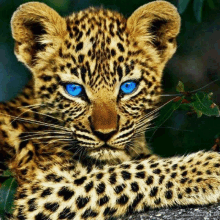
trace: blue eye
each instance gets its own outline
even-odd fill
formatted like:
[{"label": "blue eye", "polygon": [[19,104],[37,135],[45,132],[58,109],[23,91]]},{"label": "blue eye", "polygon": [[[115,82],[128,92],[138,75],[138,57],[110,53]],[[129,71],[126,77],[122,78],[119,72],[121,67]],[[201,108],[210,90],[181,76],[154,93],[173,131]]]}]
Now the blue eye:
[{"label": "blue eye", "polygon": [[137,87],[137,83],[134,81],[126,81],[128,82],[124,82],[121,86],[120,88],[123,93],[128,94],[132,93],[135,89]]},{"label": "blue eye", "polygon": [[66,91],[72,96],[78,96],[82,93],[83,89],[82,86],[81,86],[77,84],[67,84],[66,87]]}]

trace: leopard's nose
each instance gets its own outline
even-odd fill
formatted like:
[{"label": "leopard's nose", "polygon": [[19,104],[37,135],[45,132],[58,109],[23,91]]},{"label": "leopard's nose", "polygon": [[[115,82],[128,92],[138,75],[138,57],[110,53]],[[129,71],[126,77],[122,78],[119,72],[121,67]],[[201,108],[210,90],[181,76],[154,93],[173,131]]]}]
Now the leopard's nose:
[{"label": "leopard's nose", "polygon": [[113,102],[104,102],[100,100],[95,100],[97,101],[93,103],[92,113],[90,117],[89,116],[90,127],[94,135],[95,135],[101,140],[106,142],[118,131],[119,123],[119,115],[117,114],[116,107]]},{"label": "leopard's nose", "polygon": [[101,140],[105,142],[107,142],[117,131],[118,130],[114,130],[106,132],[100,131],[93,131],[94,134]]}]

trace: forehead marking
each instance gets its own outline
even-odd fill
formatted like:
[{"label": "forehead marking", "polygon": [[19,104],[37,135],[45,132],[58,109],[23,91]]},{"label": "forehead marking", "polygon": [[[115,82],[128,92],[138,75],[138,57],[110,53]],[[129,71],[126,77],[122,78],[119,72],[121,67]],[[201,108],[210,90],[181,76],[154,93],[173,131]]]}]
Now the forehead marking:
[{"label": "forehead marking", "polygon": [[[83,83],[84,83],[95,89],[99,88],[101,85],[105,87],[114,87],[115,83],[122,80],[125,75],[138,76],[134,72],[134,65],[139,63],[139,67],[143,66],[140,70],[144,67],[150,69],[146,63],[133,58],[144,52],[139,48],[134,48],[129,50],[130,42],[128,38],[128,34],[125,32],[126,26],[126,20],[120,14],[97,9],[90,8],[90,9],[80,12],[67,19],[67,31],[68,29],[70,39],[65,41],[65,44],[70,53],[69,55],[76,66],[70,64],[61,67],[62,71],[64,71],[65,66],[70,69],[70,73],[79,78],[80,77]],[[58,54],[63,57],[64,55],[62,49],[61,49]],[[75,54],[71,54],[70,50],[74,50]],[[137,74],[139,75],[143,75],[143,73]]]}]

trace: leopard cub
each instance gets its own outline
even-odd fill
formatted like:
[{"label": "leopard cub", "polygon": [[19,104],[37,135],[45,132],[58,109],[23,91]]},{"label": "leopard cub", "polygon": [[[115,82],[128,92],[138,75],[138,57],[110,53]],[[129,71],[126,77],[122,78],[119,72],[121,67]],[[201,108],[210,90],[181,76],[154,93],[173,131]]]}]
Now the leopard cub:
[{"label": "leopard cub", "polygon": [[180,29],[180,17],[175,7],[166,1],[154,1],[139,8],[127,19],[117,12],[92,7],[64,18],[44,3],[31,2],[21,5],[14,13],[11,21],[12,35],[15,41],[15,53],[19,61],[23,62],[32,72],[32,79],[19,96],[10,102],[0,104],[0,151],[5,163],[13,173],[18,183],[14,211],[11,219],[25,220],[90,219],[102,220],[149,209],[175,205],[208,204],[217,202],[220,198],[220,155],[215,152],[200,152],[181,157],[176,157],[164,159],[152,154],[145,140],[145,132],[157,112],[153,109],[160,99],[162,73],[165,66],[176,50],[176,38]]}]

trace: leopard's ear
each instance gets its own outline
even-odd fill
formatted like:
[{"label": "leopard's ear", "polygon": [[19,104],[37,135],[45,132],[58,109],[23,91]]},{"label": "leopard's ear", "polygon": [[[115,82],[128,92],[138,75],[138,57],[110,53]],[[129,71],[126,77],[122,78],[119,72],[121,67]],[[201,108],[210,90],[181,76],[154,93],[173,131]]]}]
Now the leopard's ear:
[{"label": "leopard's ear", "polygon": [[44,51],[46,44],[53,44],[58,38],[62,39],[66,32],[66,24],[65,19],[61,17],[58,13],[48,6],[42,3],[36,2],[30,2],[22,5],[15,11],[12,17],[11,21],[12,35],[15,40],[15,53],[18,59],[19,60],[24,63],[30,68],[35,63],[37,52]]},{"label": "leopard's ear", "polygon": [[140,7],[128,18],[127,23],[127,27],[128,31],[134,40],[143,48],[149,48],[149,44],[154,49],[156,50],[156,54],[158,54],[160,58],[160,62],[165,64],[172,56],[176,50],[176,39],[175,39],[179,32],[180,28],[180,17],[175,6],[165,1],[155,1],[144,5]]}]

